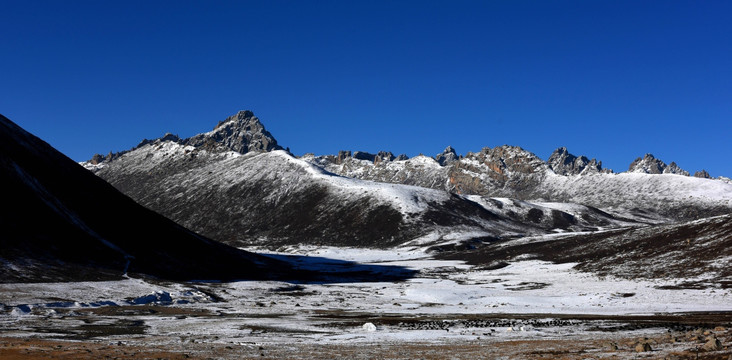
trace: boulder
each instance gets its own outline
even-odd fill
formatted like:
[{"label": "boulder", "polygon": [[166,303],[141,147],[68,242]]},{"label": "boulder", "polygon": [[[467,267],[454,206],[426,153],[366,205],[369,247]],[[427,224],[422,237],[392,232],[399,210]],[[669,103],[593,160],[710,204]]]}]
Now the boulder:
[{"label": "boulder", "polygon": [[722,349],[722,345],[721,341],[717,338],[712,336],[708,338],[706,343],[701,348],[705,351],[715,351],[720,350]]},{"label": "boulder", "polygon": [[636,352],[647,352],[652,351],[651,345],[646,342],[642,342],[644,343],[638,343],[635,347]]}]

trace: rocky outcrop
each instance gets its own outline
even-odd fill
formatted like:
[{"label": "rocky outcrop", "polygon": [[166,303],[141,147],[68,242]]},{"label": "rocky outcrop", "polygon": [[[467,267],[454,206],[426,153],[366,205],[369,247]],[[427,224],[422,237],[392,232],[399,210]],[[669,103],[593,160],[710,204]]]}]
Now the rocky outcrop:
[{"label": "rocky outcrop", "polygon": [[486,147],[476,154],[471,152],[465,155],[463,159],[450,167],[448,182],[452,191],[464,194],[476,194],[490,196],[510,196],[527,192],[538,185],[548,169],[548,165],[534,154],[516,146],[503,145],[493,148]]},{"label": "rocky outcrop", "polygon": [[675,162],[671,162],[663,171],[664,174],[674,174],[688,176],[691,174],[689,172],[680,168]]},{"label": "rocky outcrop", "polygon": [[442,166],[449,165],[459,160],[459,156],[457,155],[455,150],[449,145],[443,152],[435,156],[436,161]]},{"label": "rocky outcrop", "polygon": [[706,343],[701,348],[705,351],[717,351],[722,349],[723,347],[721,342],[718,338],[714,336],[711,336],[706,339]]},{"label": "rocky outcrop", "polygon": [[628,172],[640,173],[655,174],[662,174],[664,169],[667,165],[662,161],[656,158],[652,154],[648,153],[641,157],[637,158],[631,163],[629,167]]},{"label": "rocky outcrop", "polygon": [[630,164],[628,172],[636,173],[657,174],[675,174],[688,176],[691,174],[687,171],[682,169],[674,162],[668,165],[660,159],[656,159],[652,154],[646,154],[641,158],[639,157]]},{"label": "rocky outcrop", "polygon": [[602,164],[595,159],[590,160],[584,156],[577,157],[569,153],[566,147],[560,147],[551,154],[548,160],[548,164],[554,173],[561,175],[576,175],[602,172]]},{"label": "rocky outcrop", "polygon": [[648,352],[653,351],[649,343],[644,341],[637,344],[636,343],[635,350],[637,352]]},{"label": "rocky outcrop", "polygon": [[250,152],[264,152],[283,149],[277,143],[275,139],[264,127],[257,117],[250,111],[241,111],[223,121],[219,122],[212,132],[197,135],[182,142],[191,146],[198,147],[213,143],[220,144],[227,149],[235,151],[242,154]]},{"label": "rocky outcrop", "polygon": [[354,151],[352,156],[354,159],[363,160],[369,161],[373,163],[377,155],[366,152],[356,151]]},{"label": "rocky outcrop", "polygon": [[250,152],[264,152],[283,149],[277,143],[276,139],[267,131],[257,117],[250,111],[238,111],[238,113],[217,124],[213,131],[196,135],[187,139],[182,139],[177,135],[170,133],[156,139],[144,139],[136,146],[129,150],[118,152],[111,152],[106,156],[97,153],[83,165],[89,169],[99,168],[103,165],[119,158],[129,152],[150,144],[171,142],[196,148],[202,148],[213,151],[233,151],[243,154]]},{"label": "rocky outcrop", "polygon": [[[405,159],[407,155],[400,155],[400,157],[395,157],[392,152],[381,151],[375,154],[360,151],[350,152],[352,151],[341,150],[336,157],[329,155],[327,157],[329,161],[336,164],[345,164],[349,159],[364,160],[373,163],[374,165],[378,165],[382,163]],[[314,158],[314,154],[306,154],[305,158]]]},{"label": "rocky outcrop", "polygon": [[709,173],[706,170],[703,170],[695,172],[693,176],[697,178],[702,178],[711,179],[711,177]]}]

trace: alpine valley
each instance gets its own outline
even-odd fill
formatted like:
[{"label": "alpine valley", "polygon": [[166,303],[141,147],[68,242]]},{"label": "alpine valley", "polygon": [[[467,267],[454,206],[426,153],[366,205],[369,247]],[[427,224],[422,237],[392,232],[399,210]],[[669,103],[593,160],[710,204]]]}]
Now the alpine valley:
[{"label": "alpine valley", "polygon": [[[732,356],[732,181],[726,177],[711,178],[706,171],[689,172],[647,154],[632,161],[627,171],[618,173],[602,167],[602,162],[558,148],[545,160],[519,147],[505,145],[459,155],[451,146],[433,157],[345,151],[336,154],[295,156],[282,146],[251,111],[242,111],[219,122],[213,130],[184,139],[170,133],[127,150],[76,164],[3,117],[0,162],[10,193],[2,214],[3,229],[0,268],[0,339],[19,346],[0,346],[0,358],[24,347],[60,346],[57,341],[76,340],[100,354],[139,357],[322,358],[336,353],[349,358],[443,358],[447,350],[456,358],[634,358],[638,357],[727,359]],[[42,338],[41,345],[19,341],[32,336]],[[99,343],[116,343],[117,347],[101,350]]]}]

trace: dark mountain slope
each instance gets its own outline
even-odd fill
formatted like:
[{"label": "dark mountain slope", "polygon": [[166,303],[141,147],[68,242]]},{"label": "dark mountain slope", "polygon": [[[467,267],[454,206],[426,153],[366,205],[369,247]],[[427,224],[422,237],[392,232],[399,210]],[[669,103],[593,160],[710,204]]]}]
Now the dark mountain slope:
[{"label": "dark mountain slope", "polygon": [[729,265],[732,258],[732,215],[724,215],[684,223],[620,229],[584,234],[571,234],[561,237],[545,237],[529,238],[503,242],[495,242],[474,251],[446,252],[438,255],[443,258],[467,260],[471,264],[492,265],[513,261],[518,255],[523,260],[531,258],[560,263],[577,263],[576,268],[601,275],[630,279],[684,279],[675,286],[682,288],[732,288],[732,269]]},{"label": "dark mountain slope", "polygon": [[131,274],[144,274],[161,278],[181,280],[196,279],[215,279],[219,280],[268,278],[286,271],[282,263],[212,241],[189,231],[168,219],[141,206],[49,145],[0,115],[0,180],[4,194],[0,214],[0,282],[99,280],[120,278],[126,270]]}]

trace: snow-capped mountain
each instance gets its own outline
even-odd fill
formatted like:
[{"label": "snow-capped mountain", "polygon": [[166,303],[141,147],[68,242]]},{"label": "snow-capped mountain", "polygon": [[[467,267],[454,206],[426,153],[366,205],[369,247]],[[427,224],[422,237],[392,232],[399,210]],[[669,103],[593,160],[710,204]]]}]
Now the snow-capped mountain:
[{"label": "snow-capped mountain", "polygon": [[[692,219],[728,213],[732,210],[732,185],[722,181],[672,174],[624,173],[616,174],[602,168],[600,161],[570,154],[566,148],[558,148],[546,162],[520,147],[502,146],[460,156],[450,147],[433,158],[422,155],[412,158],[387,152],[370,153],[343,151],[336,155],[295,157],[281,148],[252,112],[243,111],[222,121],[213,131],[184,139],[169,134],[157,140],[146,140],[131,150],[100,161],[90,161],[82,164],[140,203],[197,232],[232,245],[260,245],[275,246],[296,243],[382,247],[414,242],[436,244],[464,238],[503,238],[561,230],[591,230],[606,227],[626,226],[634,221],[655,223],[678,219]],[[647,157],[649,163],[660,164],[666,169],[679,170]]]},{"label": "snow-capped mountain", "polygon": [[394,183],[400,183],[445,190],[456,193],[496,197],[507,197],[530,201],[567,202],[583,204],[624,216],[630,216],[645,221],[687,220],[732,212],[732,186],[726,181],[709,178],[705,172],[692,177],[674,163],[667,165],[649,154],[634,161],[629,172],[619,174],[602,168],[600,161],[570,154],[564,146],[555,150],[546,162],[534,154],[519,147],[505,145],[493,148],[485,148],[477,153],[470,152],[463,156],[457,156],[451,147],[434,158],[423,156],[402,160],[390,160],[382,158],[378,161],[364,160],[369,156],[323,156],[305,155],[303,159],[336,174],[355,178]]},{"label": "snow-capped mountain", "polygon": [[[427,175],[404,179],[399,183],[369,181],[331,173],[307,157],[299,159],[282,150],[241,146],[239,142],[215,131],[180,140],[170,136],[147,142],[111,160],[99,163],[87,162],[85,166],[142,204],[202,234],[232,245],[259,245],[276,246],[296,243],[380,247],[394,246],[412,241],[425,245],[451,241],[461,238],[492,238],[544,233],[553,229],[574,230],[590,229],[628,222],[592,208],[579,206],[570,213],[544,205],[465,196],[423,185]],[[339,154],[341,158],[351,161],[364,161],[370,164],[396,164],[405,162],[431,177],[439,178],[444,168],[431,158],[421,157],[402,161],[387,152],[369,156],[357,152]],[[222,123],[230,125],[227,134],[247,134],[246,138],[262,138],[267,132],[252,112],[241,112]]]},{"label": "snow-capped mountain", "polygon": [[200,236],[141,206],[22,128],[0,115],[0,180],[4,192],[0,216],[0,282],[37,282],[120,279],[126,274],[140,274],[174,280],[207,279],[260,279],[287,273],[287,266],[281,262],[230,247]]}]

